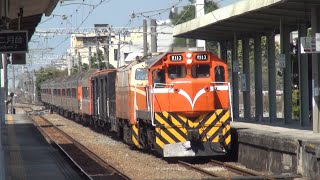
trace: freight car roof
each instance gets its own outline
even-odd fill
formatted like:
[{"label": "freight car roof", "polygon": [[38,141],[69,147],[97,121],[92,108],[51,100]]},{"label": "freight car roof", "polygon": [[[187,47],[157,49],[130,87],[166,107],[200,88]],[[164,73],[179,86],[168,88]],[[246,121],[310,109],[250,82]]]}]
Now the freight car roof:
[{"label": "freight car roof", "polygon": [[84,86],[88,86],[89,84],[89,79],[99,70],[95,69],[92,69],[88,71],[84,74],[85,75],[80,78],[82,79],[79,79],[79,83],[81,83],[83,87]]}]

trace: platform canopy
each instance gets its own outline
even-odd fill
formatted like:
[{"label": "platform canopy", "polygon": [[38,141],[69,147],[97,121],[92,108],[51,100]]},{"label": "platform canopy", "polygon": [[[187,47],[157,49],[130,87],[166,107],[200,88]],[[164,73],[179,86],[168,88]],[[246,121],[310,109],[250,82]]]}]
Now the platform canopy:
[{"label": "platform canopy", "polygon": [[[6,30],[6,25],[5,23],[6,21],[4,17],[6,16],[6,6],[7,8],[8,12],[7,16],[9,21],[9,30],[17,30],[18,28],[18,13],[22,12],[23,17],[22,19],[21,30],[28,30],[29,34],[29,39],[30,39],[36,27],[41,20],[43,13],[47,16],[51,15],[51,14],[53,10],[56,6],[59,1],[60,0],[0,0],[0,13],[1,15],[0,30]],[[8,5],[5,4],[8,3]]]},{"label": "platform canopy", "polygon": [[216,10],[203,16],[175,26],[174,31],[174,36],[179,37],[195,39],[214,40],[216,41],[233,39],[234,33],[241,36],[251,36],[255,34],[264,34],[267,32],[279,32],[280,20],[281,20],[293,30],[296,30],[298,22],[304,22],[308,24],[306,25],[310,27],[311,7],[320,5],[320,0],[243,0],[238,2]]}]

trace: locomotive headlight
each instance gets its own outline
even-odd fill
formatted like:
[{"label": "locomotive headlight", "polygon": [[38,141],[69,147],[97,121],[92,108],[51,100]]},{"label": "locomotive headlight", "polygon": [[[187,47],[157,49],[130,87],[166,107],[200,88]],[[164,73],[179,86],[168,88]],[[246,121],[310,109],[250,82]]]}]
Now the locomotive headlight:
[{"label": "locomotive headlight", "polygon": [[191,53],[187,53],[186,56],[187,58],[191,58],[192,56],[192,54]]},{"label": "locomotive headlight", "polygon": [[192,64],[192,59],[187,59],[187,64]]}]

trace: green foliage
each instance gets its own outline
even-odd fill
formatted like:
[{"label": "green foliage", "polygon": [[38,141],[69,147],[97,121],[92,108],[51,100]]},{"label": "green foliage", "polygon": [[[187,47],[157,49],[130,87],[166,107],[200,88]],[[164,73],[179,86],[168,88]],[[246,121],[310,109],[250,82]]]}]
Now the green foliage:
[{"label": "green foliage", "polygon": [[98,69],[103,69],[105,67],[104,60],[103,52],[99,49],[97,49],[97,53],[93,53],[95,54],[91,57],[91,63],[93,68]]},{"label": "green foliage", "polygon": [[[98,48],[97,53],[93,53],[95,54],[91,57],[92,68],[97,69],[104,69],[106,68],[105,59],[103,52],[99,49]],[[115,67],[111,64],[109,62],[109,69],[115,69]],[[83,65],[83,69],[87,69],[86,68],[85,66],[88,66],[89,69],[89,67],[86,63],[86,65]]]},{"label": "green foliage", "polygon": [[[261,46],[262,66],[262,72],[263,90],[268,90],[268,63],[267,44],[267,40],[266,36],[262,36],[261,41]],[[249,53],[250,73],[250,86],[254,88],[254,43],[253,39],[250,39],[249,44]],[[243,69],[243,62],[242,43],[239,39],[238,44],[238,53],[239,69]],[[282,81],[282,76],[278,75],[283,73],[281,69],[277,69],[277,73],[276,80],[277,89],[282,89],[283,84]],[[280,48],[280,44],[276,42],[275,47],[275,51],[276,63],[280,62],[279,61]],[[229,55],[229,59],[231,59],[231,55]],[[275,66],[278,67],[278,65]]]},{"label": "green foliage", "polygon": [[292,95],[292,109],[293,115],[294,117],[292,118],[299,119],[300,113],[299,97],[299,90],[293,90]]},{"label": "green foliage", "polygon": [[205,11],[205,15],[206,14],[215,10],[218,9],[218,6],[216,2],[210,1],[205,1],[205,9],[204,7]]},{"label": "green foliage", "polygon": [[87,71],[89,69],[89,65],[87,63],[83,63],[82,65],[82,69],[85,71]]},{"label": "green foliage", "polygon": [[61,70],[54,68],[42,68],[36,72],[36,88],[38,93],[38,97],[40,97],[40,87],[41,83],[45,81],[50,79],[67,75],[67,70]]},{"label": "green foliage", "polygon": [[[196,10],[194,5],[194,0],[188,0],[190,1],[190,5],[183,7],[183,8],[180,12],[174,13],[171,12],[169,15],[170,20],[173,25],[177,25],[191,20],[195,18]],[[187,46],[191,47],[195,47],[196,45],[196,41],[190,39],[188,43],[188,45],[185,38],[175,38],[172,47],[187,47]],[[218,7],[216,3],[208,0],[206,0],[205,3],[204,7],[205,13],[206,14],[217,9]],[[215,42],[210,42],[208,43],[207,44],[207,49],[210,51],[217,51],[217,43]]]},{"label": "green foliage", "polygon": [[73,65],[75,66],[71,67],[71,75],[74,75],[78,73],[79,71],[79,69],[77,65]]}]

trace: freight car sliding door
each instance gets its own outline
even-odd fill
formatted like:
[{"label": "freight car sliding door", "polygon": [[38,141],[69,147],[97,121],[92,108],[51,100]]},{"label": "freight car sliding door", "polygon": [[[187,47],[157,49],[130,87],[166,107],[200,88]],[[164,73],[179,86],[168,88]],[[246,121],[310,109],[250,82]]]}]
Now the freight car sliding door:
[{"label": "freight car sliding door", "polygon": [[103,83],[104,85],[103,80],[103,78],[99,78],[99,109],[100,115],[99,113],[99,118],[102,118],[103,116],[103,108],[104,110],[103,103],[103,98],[104,100],[103,93]]},{"label": "freight car sliding door", "polygon": [[111,122],[114,126],[115,124],[116,114],[116,110],[115,93],[115,84],[116,72],[110,72],[112,73],[108,73],[107,82],[108,80],[108,85],[106,91],[107,89],[107,98],[109,101],[107,105],[107,112],[108,122]]},{"label": "freight car sliding door", "polygon": [[98,100],[97,87],[97,83],[96,79],[94,79],[92,80],[93,94],[93,111],[95,116],[98,115]]},{"label": "freight car sliding door", "polygon": [[105,77],[104,75],[103,82],[104,80],[103,94],[103,98],[104,96],[103,101],[104,108],[103,115],[103,119],[105,122],[108,121],[107,110],[108,112],[108,107],[107,102],[108,104],[107,100],[108,102],[108,95],[107,97],[108,90],[107,90],[109,85],[108,82],[108,77],[107,79],[108,75],[107,77],[108,73]]}]

